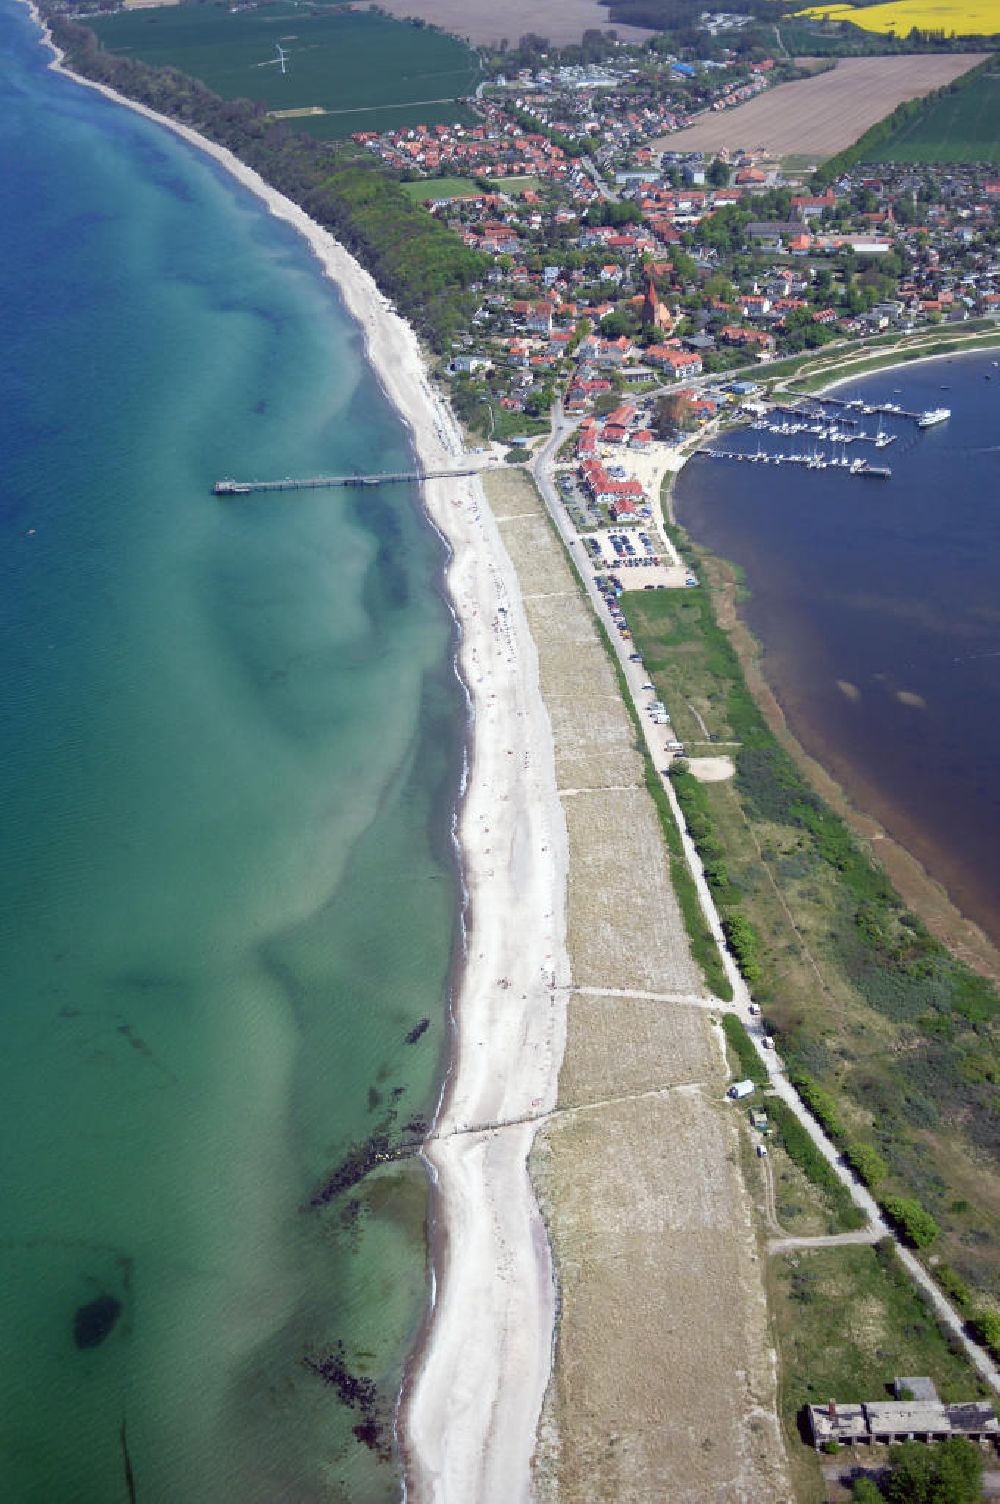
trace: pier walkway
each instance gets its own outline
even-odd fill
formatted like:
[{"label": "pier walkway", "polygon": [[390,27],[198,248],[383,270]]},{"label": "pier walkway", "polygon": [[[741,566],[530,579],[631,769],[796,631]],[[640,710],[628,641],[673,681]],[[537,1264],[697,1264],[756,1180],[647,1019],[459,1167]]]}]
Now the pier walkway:
[{"label": "pier walkway", "polygon": [[227,478],[215,482],[212,493],[218,496],[238,496],[261,492],[272,492],[345,487],[375,487],[388,484],[421,482],[427,480],[463,477],[479,474],[483,467],[470,465],[465,467],[437,470],[420,470],[366,474],[357,474],[296,479],[289,477],[280,480],[258,481],[239,481]]}]

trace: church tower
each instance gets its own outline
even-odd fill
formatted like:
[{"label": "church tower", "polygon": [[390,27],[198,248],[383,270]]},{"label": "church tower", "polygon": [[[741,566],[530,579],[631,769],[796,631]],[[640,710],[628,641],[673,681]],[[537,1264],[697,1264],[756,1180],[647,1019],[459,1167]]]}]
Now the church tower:
[{"label": "church tower", "polygon": [[650,275],[647,282],[647,290],[643,301],[642,320],[644,326],[669,333],[673,326],[673,319],[668,308],[659,299],[652,277]]}]

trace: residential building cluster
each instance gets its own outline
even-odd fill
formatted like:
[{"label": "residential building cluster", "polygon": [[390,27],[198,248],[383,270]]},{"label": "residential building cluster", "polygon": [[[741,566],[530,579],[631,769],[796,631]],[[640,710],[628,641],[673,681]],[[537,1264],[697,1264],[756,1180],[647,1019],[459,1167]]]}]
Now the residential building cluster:
[{"label": "residential building cluster", "polygon": [[[1000,312],[1000,182],[991,169],[857,167],[821,191],[810,190],[808,174],[783,176],[776,162],[749,150],[716,159],[666,150],[651,134],[664,129],[666,103],[612,89],[614,71],[580,68],[539,75],[480,103],[476,124],[408,128],[356,138],[409,179],[426,180],[426,208],[488,260],[472,325],[456,339],[451,367],[463,416],[478,423],[491,411],[493,436],[509,437],[519,415],[539,421],[556,394],[575,416],[619,406],[626,390],[680,389],[687,383],[841,339]],[[718,68],[699,86],[717,101],[734,83]],[[592,136],[588,151],[574,153],[568,136]],[[743,85],[769,75],[743,67]],[[694,391],[688,419],[704,419]]]}]

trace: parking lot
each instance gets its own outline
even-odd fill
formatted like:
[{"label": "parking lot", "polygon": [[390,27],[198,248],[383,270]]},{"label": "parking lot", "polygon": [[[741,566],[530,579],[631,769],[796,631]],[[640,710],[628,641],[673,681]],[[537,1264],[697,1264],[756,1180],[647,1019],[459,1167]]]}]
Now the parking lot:
[{"label": "parking lot", "polygon": [[564,471],[556,476],[556,482],[561,500],[566,509],[573,527],[580,533],[605,525],[608,521],[607,510],[598,506],[588,495],[579,481],[574,468],[572,471]]},{"label": "parking lot", "polygon": [[607,508],[592,501],[573,472],[565,471],[556,476],[557,487],[571,524],[578,535],[578,546],[590,571],[597,575],[612,571],[620,577],[619,591],[646,588],[684,588],[692,578],[682,564],[674,563],[671,553],[666,550],[654,524],[651,507],[647,504],[636,518],[613,523],[608,520]]},{"label": "parking lot", "polygon": [[684,566],[674,565],[663,551],[659,538],[651,523],[613,525],[582,535],[577,546],[587,559],[593,574],[613,574],[619,578],[621,589],[628,591],[647,588],[683,588],[692,577]]}]

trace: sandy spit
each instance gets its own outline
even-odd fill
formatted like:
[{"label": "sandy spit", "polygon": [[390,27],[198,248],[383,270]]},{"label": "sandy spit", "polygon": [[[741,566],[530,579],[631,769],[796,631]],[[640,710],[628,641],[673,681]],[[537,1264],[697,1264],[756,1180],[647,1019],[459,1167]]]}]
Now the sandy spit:
[{"label": "sandy spit", "polygon": [[[445,583],[459,629],[458,668],[468,694],[472,732],[467,780],[456,829],[465,880],[465,962],[452,1008],[453,1058],[425,1154],[432,1176],[435,1261],[432,1304],[420,1350],[412,1363],[397,1417],[410,1504],[514,1504],[528,1499],[535,1432],[551,1365],[556,1300],[550,1250],[525,1163],[540,1116],[554,1106],[565,1033],[564,1001],[570,977],[565,944],[566,830],[556,788],[552,733],[539,689],[538,666],[513,570],[477,477],[424,483],[424,505],[451,550]],[[332,236],[226,149],[106,87],[78,77],[67,68],[32,0],[25,0],[55,55],[51,67],[165,127],[210,156],[303,235],[364,333],[368,355],[386,394],[408,424],[418,458],[427,469],[446,466],[462,453],[461,435],[448,406],[431,388],[417,339],[365,271]]]}]

